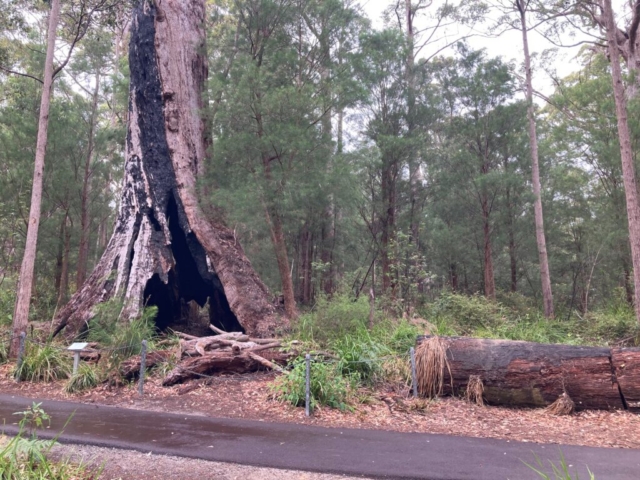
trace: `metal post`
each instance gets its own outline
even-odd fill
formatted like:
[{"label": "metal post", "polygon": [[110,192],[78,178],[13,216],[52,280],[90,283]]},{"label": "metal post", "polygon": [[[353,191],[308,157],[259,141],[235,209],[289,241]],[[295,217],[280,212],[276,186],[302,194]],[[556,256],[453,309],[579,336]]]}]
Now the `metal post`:
[{"label": "metal post", "polygon": [[310,411],[310,367],[311,359],[310,354],[306,354],[305,357],[306,368],[305,381],[305,413],[308,418],[311,412]]},{"label": "metal post", "polygon": [[80,351],[74,351],[74,358],[73,369],[73,373],[74,377],[78,372],[78,370],[80,359]]},{"label": "metal post", "polygon": [[139,395],[143,395],[144,383],[145,372],[146,364],[147,344],[147,340],[142,340],[141,355],[140,367],[139,378],[139,384],[138,389]]},{"label": "metal post", "polygon": [[24,358],[25,348],[26,332],[21,332],[19,336],[20,340],[17,360],[16,377],[16,381],[20,383],[20,373]]},{"label": "metal post", "polygon": [[418,396],[416,367],[415,354],[415,350],[412,346],[410,349],[411,369],[412,378],[413,396],[417,398]]}]

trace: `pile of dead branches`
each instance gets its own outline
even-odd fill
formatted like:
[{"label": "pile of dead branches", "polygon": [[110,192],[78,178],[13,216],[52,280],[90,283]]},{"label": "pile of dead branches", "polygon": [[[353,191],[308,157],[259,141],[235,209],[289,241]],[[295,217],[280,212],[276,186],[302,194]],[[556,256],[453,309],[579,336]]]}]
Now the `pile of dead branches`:
[{"label": "pile of dead branches", "polygon": [[180,337],[180,350],[179,361],[175,368],[169,372],[162,382],[165,387],[181,383],[189,379],[198,378],[217,373],[246,373],[265,369],[281,371],[283,366],[296,354],[289,352],[285,353],[278,350],[282,345],[281,340],[275,339],[252,338],[240,332],[228,333],[211,326],[216,335],[204,337],[198,337],[178,332],[174,332]]}]

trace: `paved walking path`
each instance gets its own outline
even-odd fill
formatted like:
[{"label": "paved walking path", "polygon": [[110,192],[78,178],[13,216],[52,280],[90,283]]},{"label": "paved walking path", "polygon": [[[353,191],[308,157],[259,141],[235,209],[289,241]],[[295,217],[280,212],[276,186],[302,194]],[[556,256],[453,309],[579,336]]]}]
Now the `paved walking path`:
[{"label": "paved walking path", "polygon": [[[59,439],[63,443],[87,444],[250,465],[384,478],[462,480],[541,479],[522,462],[535,463],[535,454],[545,462],[551,460],[558,463],[560,449],[579,478],[588,479],[586,465],[596,476],[597,480],[625,480],[640,479],[640,450],[548,445],[419,433],[402,433],[376,430],[327,428],[287,423],[275,423],[237,419],[213,418],[56,401],[43,401],[42,406],[52,417],[51,427],[43,432],[42,437],[59,434],[68,418],[72,417]],[[25,410],[35,400],[11,395],[0,395],[0,419],[6,433],[15,433],[18,417],[12,413]]]}]

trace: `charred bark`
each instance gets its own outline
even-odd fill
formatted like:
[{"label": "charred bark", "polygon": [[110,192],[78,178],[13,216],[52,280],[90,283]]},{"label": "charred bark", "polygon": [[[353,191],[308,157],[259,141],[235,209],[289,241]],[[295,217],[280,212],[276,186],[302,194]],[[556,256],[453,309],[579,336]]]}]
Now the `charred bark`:
[{"label": "charred bark", "polygon": [[91,319],[95,305],[113,298],[123,301],[122,321],[137,317],[145,305],[158,306],[157,327],[164,328],[179,320],[181,305],[193,300],[203,307],[209,300],[211,321],[217,326],[230,331],[243,330],[255,336],[268,335],[279,326],[267,289],[257,276],[232,231],[224,226],[210,223],[199,207],[196,194],[196,176],[205,158],[205,124],[202,117],[202,95],[207,74],[207,64],[204,55],[204,0],[158,0],[154,3],[140,2],[133,15],[129,56],[131,74],[125,171],[120,207],[113,234],[101,259],[82,287],[56,317],[56,334],[64,329],[65,336],[74,337],[83,330]]}]

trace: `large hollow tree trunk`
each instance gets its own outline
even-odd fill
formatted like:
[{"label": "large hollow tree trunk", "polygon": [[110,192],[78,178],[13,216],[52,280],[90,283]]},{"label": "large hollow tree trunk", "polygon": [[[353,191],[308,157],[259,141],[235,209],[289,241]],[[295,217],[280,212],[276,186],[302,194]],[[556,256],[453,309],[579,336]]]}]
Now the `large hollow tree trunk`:
[{"label": "large hollow tree trunk", "polygon": [[541,191],[537,134],[533,98],[532,76],[531,61],[528,44],[528,33],[526,19],[526,4],[521,0],[517,0],[516,5],[520,13],[521,24],[525,62],[527,111],[532,167],[532,177],[534,200],[534,213],[536,240],[538,249],[544,313],[547,318],[554,318],[554,308],[549,266],[545,237]]},{"label": "large hollow tree trunk", "polygon": [[120,316],[123,321],[138,316],[145,305],[158,306],[157,326],[162,329],[178,320],[182,304],[194,300],[201,306],[210,301],[210,317],[213,324],[228,331],[243,330],[255,336],[271,335],[276,328],[286,326],[278,321],[267,290],[256,274],[231,230],[209,222],[199,207],[196,192],[196,177],[200,164],[205,160],[205,126],[202,116],[202,95],[207,74],[205,52],[205,0],[157,0],[153,4],[141,1],[133,14],[129,55],[131,74],[125,173],[120,207],[113,234],[101,259],[83,286],[57,316],[56,334],[63,329],[66,337],[73,337],[83,330],[92,317],[96,305],[113,298],[124,302]]},{"label": "large hollow tree trunk", "polygon": [[46,55],[38,125],[38,129],[34,167],[29,218],[25,248],[20,273],[18,289],[13,318],[13,336],[10,348],[10,356],[14,357],[18,354],[20,333],[26,331],[28,322],[33,283],[39,225],[40,221],[45,156],[47,144],[47,138],[50,104],[53,81],[53,65],[57,27],[60,15],[60,0],[52,0],[49,18]]}]

